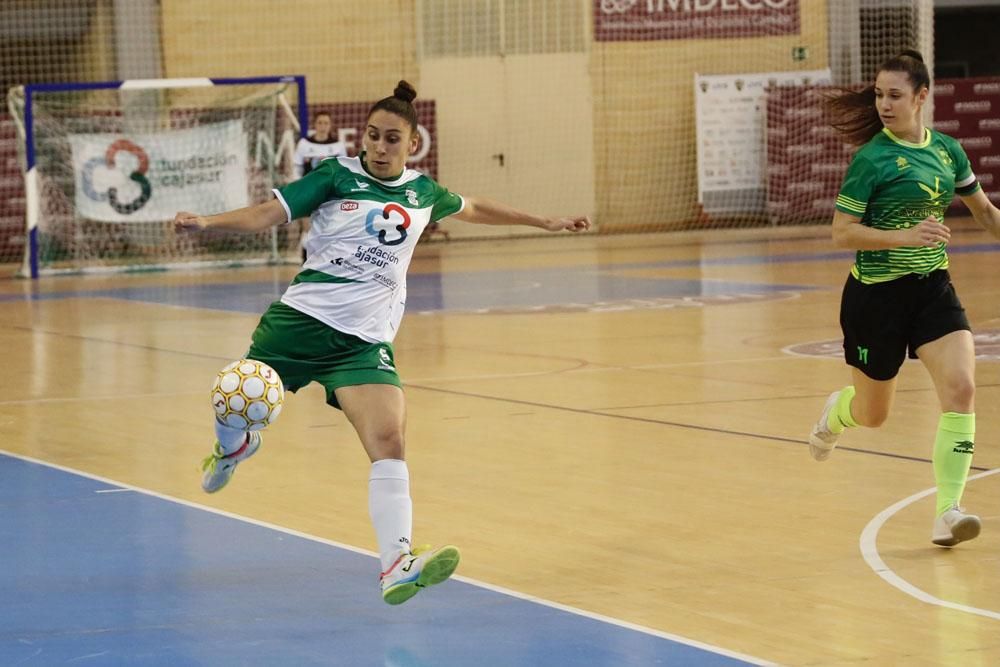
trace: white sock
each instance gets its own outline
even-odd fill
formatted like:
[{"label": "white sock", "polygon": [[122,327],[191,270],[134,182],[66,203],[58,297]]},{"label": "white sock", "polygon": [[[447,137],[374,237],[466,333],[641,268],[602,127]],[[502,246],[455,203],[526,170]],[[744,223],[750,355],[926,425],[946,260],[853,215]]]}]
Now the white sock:
[{"label": "white sock", "polygon": [[230,454],[240,449],[244,443],[246,439],[247,432],[240,429],[233,428],[222,424],[215,420],[215,429],[217,438],[221,448],[225,455]]},{"label": "white sock", "polygon": [[369,483],[369,512],[376,534],[383,572],[387,570],[403,552],[409,552],[412,526],[412,503],[409,492],[409,480],[408,469],[405,461],[394,459],[386,459],[373,462],[371,469]]}]

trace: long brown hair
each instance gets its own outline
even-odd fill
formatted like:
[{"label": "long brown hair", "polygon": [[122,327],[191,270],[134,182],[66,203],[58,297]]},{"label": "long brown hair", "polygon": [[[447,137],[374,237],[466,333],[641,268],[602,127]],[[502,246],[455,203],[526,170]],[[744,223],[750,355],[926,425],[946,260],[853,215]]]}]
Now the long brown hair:
[{"label": "long brown hair", "polygon": [[[875,89],[874,83],[859,91],[844,89],[825,102],[825,108],[831,120],[830,125],[842,134],[847,141],[855,145],[865,144],[882,131],[883,126],[875,104]],[[929,88],[930,82],[928,70],[920,53],[914,50],[905,50],[899,54],[885,61],[877,72],[889,71],[906,73],[916,95],[923,87]]]}]

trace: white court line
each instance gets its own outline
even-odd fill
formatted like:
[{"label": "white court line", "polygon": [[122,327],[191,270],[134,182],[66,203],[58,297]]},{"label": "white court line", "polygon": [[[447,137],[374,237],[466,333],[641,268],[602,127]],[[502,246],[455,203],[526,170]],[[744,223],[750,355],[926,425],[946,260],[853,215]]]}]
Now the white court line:
[{"label": "white court line", "polygon": [[[458,575],[450,578],[481,588],[540,605],[696,648],[756,665],[774,667],[776,663],[651,628],[565,605]],[[237,514],[177,498],[42,460],[0,449],[0,453],[17,459],[47,467],[140,493],[166,501],[204,511],[315,542],[378,559],[378,554],[367,550]]]},{"label": "white court line", "polygon": [[9,405],[28,405],[52,403],[103,401],[112,400],[168,397],[173,396],[187,396],[204,393],[204,392],[185,391],[183,392],[166,392],[137,394],[133,393],[118,395],[99,395],[79,396],[59,397],[7,400],[0,400],[0,406]]},{"label": "white court line", "polygon": [[[860,549],[865,561],[876,574],[892,586],[906,594],[926,603],[986,617],[1000,621],[1000,612],[960,604],[937,598],[907,582],[890,569],[878,554],[876,542],[879,530],[894,514],[916,501],[936,492],[936,488],[932,487],[908,497],[883,510],[871,520],[862,532],[860,539]],[[968,477],[968,482],[991,475],[1000,473],[1000,467]]]}]

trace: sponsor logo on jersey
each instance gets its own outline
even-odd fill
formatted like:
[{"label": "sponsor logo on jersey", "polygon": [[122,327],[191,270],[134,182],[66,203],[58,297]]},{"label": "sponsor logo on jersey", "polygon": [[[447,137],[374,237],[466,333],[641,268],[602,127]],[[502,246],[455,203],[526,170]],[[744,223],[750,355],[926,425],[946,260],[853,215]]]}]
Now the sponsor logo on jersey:
[{"label": "sponsor logo on jersey", "polygon": [[354,272],[359,273],[363,273],[365,268],[358,266],[358,265],[343,257],[339,257],[331,261],[331,263],[337,266],[346,268]]},{"label": "sponsor logo on jersey", "polygon": [[396,371],[388,352],[385,348],[379,348],[378,354],[381,363],[377,366],[381,370]]},{"label": "sponsor logo on jersey", "polygon": [[397,286],[397,282],[394,280],[380,273],[376,273],[373,277],[375,281],[392,290],[395,290]]},{"label": "sponsor logo on jersey", "polygon": [[[371,209],[366,216],[366,230],[369,234],[378,238],[380,244],[388,246],[400,245],[407,237],[407,230],[412,222],[407,210],[395,203],[387,203],[383,209]],[[399,236],[394,235],[382,226],[386,224],[390,225]],[[377,223],[382,228],[376,227]]]},{"label": "sponsor logo on jersey", "polygon": [[340,211],[353,211],[359,209],[359,203],[354,201],[342,201],[340,207]]},{"label": "sponsor logo on jersey", "polygon": [[933,201],[938,200],[945,192],[940,190],[939,186],[940,184],[940,177],[935,177],[934,189],[933,190],[928,186],[923,183],[918,182],[917,184],[928,196]]},{"label": "sponsor logo on jersey", "polygon": [[396,255],[378,246],[373,246],[367,247],[359,245],[356,251],[354,257],[368,263],[378,267],[384,267],[393,264],[398,264],[400,260]]}]

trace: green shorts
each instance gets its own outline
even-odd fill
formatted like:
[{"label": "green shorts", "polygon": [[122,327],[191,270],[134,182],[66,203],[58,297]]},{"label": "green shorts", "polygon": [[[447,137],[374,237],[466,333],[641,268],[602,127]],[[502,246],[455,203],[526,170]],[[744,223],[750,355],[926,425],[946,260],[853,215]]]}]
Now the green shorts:
[{"label": "green shorts", "polygon": [[272,303],[262,316],[252,335],[252,343],[246,356],[270,365],[280,376],[287,390],[294,392],[314,381],[326,387],[327,404],[340,409],[334,390],[340,387],[367,384],[388,384],[403,387],[395,367],[393,346],[387,342],[371,343],[355,336],[337,330],[279,301]]}]

